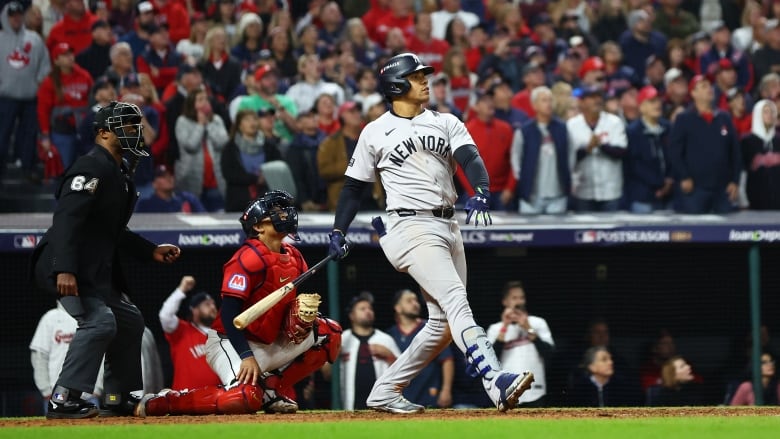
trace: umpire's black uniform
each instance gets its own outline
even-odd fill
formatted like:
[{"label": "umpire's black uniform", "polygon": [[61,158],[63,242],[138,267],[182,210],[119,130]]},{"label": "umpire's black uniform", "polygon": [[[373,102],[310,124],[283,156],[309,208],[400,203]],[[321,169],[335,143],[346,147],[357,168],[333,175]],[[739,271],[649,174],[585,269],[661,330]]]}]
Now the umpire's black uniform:
[{"label": "umpire's black uniform", "polygon": [[56,277],[58,273],[73,273],[76,278],[79,296],[64,296],[63,304],[79,324],[66,356],[57,384],[72,391],[92,393],[102,359],[105,353],[104,390],[107,407],[126,401],[128,393],[142,388],[141,361],[141,341],[144,328],[143,318],[137,307],[121,297],[128,289],[118,261],[119,252],[131,254],[143,260],[152,260],[156,245],[128,230],[126,226],[132,214],[137,198],[135,186],[125,164],[120,166],[105,147],[96,146],[87,154],[79,158],[66,172],[56,195],[59,201],[53,216],[53,223],[34,252],[33,265],[37,286],[57,296]]}]

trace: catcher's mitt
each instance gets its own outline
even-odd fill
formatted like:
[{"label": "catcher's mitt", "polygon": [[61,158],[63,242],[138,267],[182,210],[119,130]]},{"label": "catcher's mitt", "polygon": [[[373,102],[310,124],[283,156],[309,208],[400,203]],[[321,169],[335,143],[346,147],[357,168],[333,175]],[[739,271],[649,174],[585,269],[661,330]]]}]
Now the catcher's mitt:
[{"label": "catcher's mitt", "polygon": [[286,324],[286,332],[289,339],[298,345],[307,338],[311,330],[313,322],[317,318],[319,305],[321,302],[321,298],[319,294],[299,294],[290,306]]}]

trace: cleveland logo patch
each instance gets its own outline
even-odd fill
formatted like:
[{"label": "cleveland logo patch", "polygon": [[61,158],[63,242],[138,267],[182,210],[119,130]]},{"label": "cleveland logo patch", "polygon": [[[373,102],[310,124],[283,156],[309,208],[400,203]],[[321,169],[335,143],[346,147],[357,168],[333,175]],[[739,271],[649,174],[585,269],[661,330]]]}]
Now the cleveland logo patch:
[{"label": "cleveland logo patch", "polygon": [[233,289],[239,291],[245,291],[247,287],[247,280],[245,275],[239,274],[234,274],[230,279],[228,283],[228,288]]}]

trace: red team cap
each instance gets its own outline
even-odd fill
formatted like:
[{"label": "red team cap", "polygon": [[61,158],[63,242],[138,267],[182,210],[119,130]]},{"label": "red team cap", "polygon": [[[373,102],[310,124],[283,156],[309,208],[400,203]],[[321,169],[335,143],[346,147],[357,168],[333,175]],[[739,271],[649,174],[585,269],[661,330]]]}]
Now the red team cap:
[{"label": "red team cap", "polygon": [[583,63],[580,69],[579,73],[579,77],[582,78],[589,72],[595,70],[605,70],[605,65],[603,61],[600,57],[595,56],[586,59]]},{"label": "red team cap", "polygon": [[266,64],[259,67],[255,70],[254,77],[256,81],[258,81],[262,79],[265,75],[269,73],[273,73],[276,71],[274,67],[270,65]]},{"label": "red team cap", "polygon": [[355,110],[355,109],[359,111],[361,110],[360,106],[357,102],[353,101],[346,101],[339,107],[338,112],[338,116],[341,117],[344,113],[348,111]]},{"label": "red team cap", "polygon": [[61,42],[56,45],[52,50],[52,59],[56,59],[59,56],[68,52],[73,53],[73,50],[71,46],[66,42]]},{"label": "red team cap", "polygon": [[692,92],[698,83],[704,81],[708,81],[708,80],[704,75],[698,74],[700,75],[696,75],[690,80],[689,85],[689,92]]},{"label": "red team cap", "polygon": [[648,85],[639,90],[637,97],[637,102],[639,106],[645,101],[650,99],[654,99],[658,97],[658,91],[653,85]]}]

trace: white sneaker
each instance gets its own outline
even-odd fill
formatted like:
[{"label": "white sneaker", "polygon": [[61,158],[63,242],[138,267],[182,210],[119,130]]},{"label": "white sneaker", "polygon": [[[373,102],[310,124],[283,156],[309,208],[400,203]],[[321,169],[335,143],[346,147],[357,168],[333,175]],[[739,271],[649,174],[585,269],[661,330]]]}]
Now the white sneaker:
[{"label": "white sneaker", "polygon": [[398,395],[398,397],[390,402],[383,404],[373,406],[369,404],[368,407],[377,411],[396,414],[407,414],[420,413],[425,410],[424,406],[413,403],[409,401],[401,395]]}]

